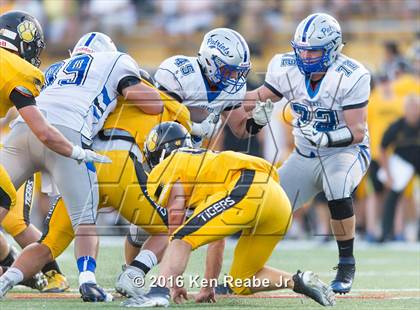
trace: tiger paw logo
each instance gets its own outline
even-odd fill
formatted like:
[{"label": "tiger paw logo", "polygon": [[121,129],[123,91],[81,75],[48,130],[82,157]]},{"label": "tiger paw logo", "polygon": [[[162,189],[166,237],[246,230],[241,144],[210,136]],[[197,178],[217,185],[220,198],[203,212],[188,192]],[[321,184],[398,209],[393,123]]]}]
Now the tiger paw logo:
[{"label": "tiger paw logo", "polygon": [[153,152],[156,148],[157,145],[158,135],[156,131],[152,131],[154,132],[149,135],[149,138],[146,144],[148,149],[148,150]]},{"label": "tiger paw logo", "polygon": [[26,20],[25,20],[17,26],[17,30],[19,34],[19,35],[23,41],[28,43],[33,41],[35,37],[37,29],[34,23],[30,21]]}]

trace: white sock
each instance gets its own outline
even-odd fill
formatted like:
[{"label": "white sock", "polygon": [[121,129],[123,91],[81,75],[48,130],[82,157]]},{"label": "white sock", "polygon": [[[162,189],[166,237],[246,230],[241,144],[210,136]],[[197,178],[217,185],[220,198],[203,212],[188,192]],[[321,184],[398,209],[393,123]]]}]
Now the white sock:
[{"label": "white sock", "polygon": [[23,281],[24,277],[23,273],[18,269],[14,267],[11,267],[1,276],[7,278],[12,284],[13,286]]},{"label": "white sock", "polygon": [[95,274],[93,272],[89,271],[84,271],[79,273],[79,286],[80,286],[84,283],[97,283],[96,280]]},{"label": "white sock", "polygon": [[149,268],[151,269],[155,266],[156,266],[158,262],[157,259],[156,255],[151,251],[149,250],[141,250],[139,254],[136,256],[135,260],[145,265]]}]

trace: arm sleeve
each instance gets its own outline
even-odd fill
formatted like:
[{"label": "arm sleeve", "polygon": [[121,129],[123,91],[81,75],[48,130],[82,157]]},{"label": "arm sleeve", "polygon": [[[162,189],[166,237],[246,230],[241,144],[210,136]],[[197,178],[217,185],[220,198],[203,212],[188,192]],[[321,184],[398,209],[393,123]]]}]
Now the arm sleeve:
[{"label": "arm sleeve", "polygon": [[399,131],[402,126],[403,122],[403,119],[400,119],[400,120],[392,124],[385,132],[382,138],[381,143],[381,147],[385,149],[386,148],[392,144],[395,140],[396,136],[397,136]]},{"label": "arm sleeve", "polygon": [[367,72],[360,77],[353,86],[349,89],[342,102],[342,106],[343,110],[362,108],[368,104],[370,93],[370,80],[371,78],[369,73]]},{"label": "arm sleeve", "polygon": [[122,94],[122,90],[127,87],[140,83],[141,79],[139,68],[137,63],[129,55],[125,54],[120,54],[116,60],[114,67],[111,72],[109,80],[112,84],[112,88],[116,90],[120,94]]},{"label": "arm sleeve", "polygon": [[9,97],[17,109],[18,110],[24,107],[32,105],[36,105],[36,103],[35,99],[31,93],[27,90],[27,92],[23,91],[24,87],[18,87],[14,89],[13,89]]}]

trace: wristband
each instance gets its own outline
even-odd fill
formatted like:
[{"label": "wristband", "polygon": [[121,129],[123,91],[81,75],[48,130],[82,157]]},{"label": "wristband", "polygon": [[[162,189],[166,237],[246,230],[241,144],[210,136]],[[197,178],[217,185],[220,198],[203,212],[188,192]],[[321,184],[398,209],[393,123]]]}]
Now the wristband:
[{"label": "wristband", "polygon": [[349,128],[346,126],[344,127],[333,131],[327,132],[326,132],[328,139],[328,146],[331,147],[343,147],[351,145],[353,141],[353,137],[352,133]]},{"label": "wristband", "polygon": [[254,118],[248,118],[246,124],[246,130],[252,135],[254,135],[258,133],[265,125],[260,125],[255,122]]}]

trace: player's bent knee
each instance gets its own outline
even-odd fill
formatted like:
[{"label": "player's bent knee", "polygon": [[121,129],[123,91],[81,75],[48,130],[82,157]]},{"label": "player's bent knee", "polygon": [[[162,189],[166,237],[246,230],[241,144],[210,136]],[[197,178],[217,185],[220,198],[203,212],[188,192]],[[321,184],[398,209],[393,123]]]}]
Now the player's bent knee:
[{"label": "player's bent knee", "polygon": [[333,200],[328,201],[328,206],[330,211],[331,217],[334,220],[343,220],[351,217],[355,214],[354,213],[352,198],[350,197],[349,197],[341,199]]},{"label": "player's bent knee", "polygon": [[11,212],[9,212],[5,217],[2,223],[1,222],[2,226],[6,232],[14,238],[23,232],[28,228],[28,224],[22,219],[17,219],[13,216]]}]

